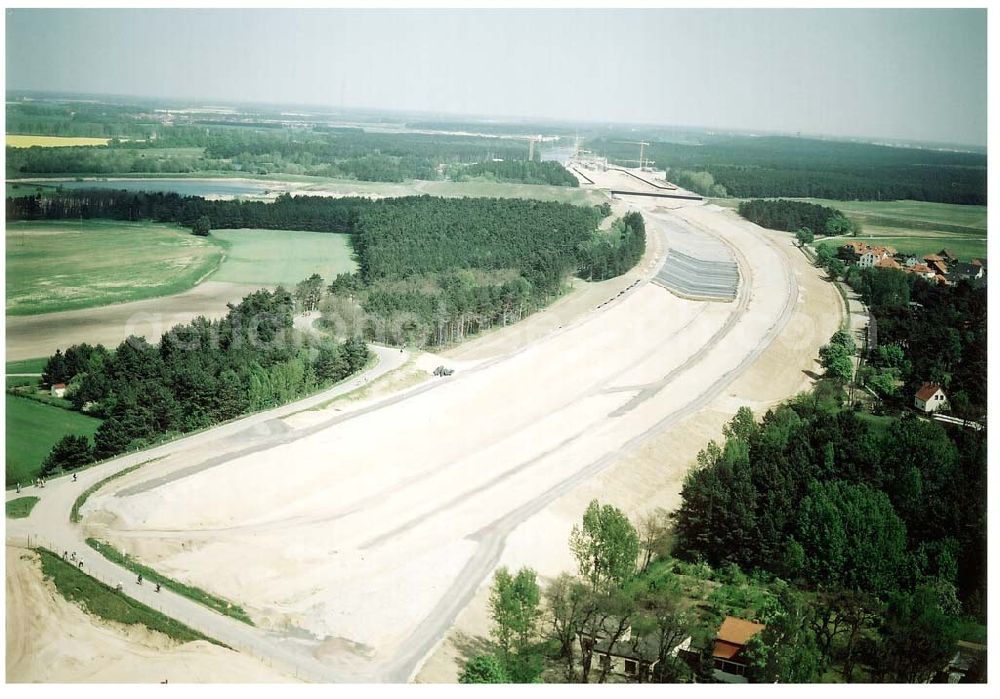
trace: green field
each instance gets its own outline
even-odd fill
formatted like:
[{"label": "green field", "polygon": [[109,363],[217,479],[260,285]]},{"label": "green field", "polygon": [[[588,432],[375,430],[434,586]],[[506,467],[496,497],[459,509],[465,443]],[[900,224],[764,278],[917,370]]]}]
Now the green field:
[{"label": "green field", "polygon": [[39,374],[43,371],[48,358],[46,357],[12,361],[6,362],[6,373],[11,374],[28,373]]},{"label": "green field", "polygon": [[224,261],[210,279],[216,281],[244,284],[283,285],[290,288],[313,273],[318,273],[329,282],[339,273],[356,271],[356,267],[348,235],[317,232],[251,229],[214,230],[210,236],[223,242],[227,249]]},{"label": "green field", "polygon": [[[919,256],[937,252],[943,248],[951,250],[962,260],[987,257],[987,207],[912,201],[844,201],[820,199],[800,199],[805,201],[838,209],[862,227],[861,235],[856,238],[872,245],[891,245],[901,252],[910,253]],[[712,199],[713,203],[736,209],[741,199]],[[851,239],[838,238],[817,238],[817,243],[825,241],[837,246]]]},{"label": "green field", "polygon": [[36,401],[6,394],[6,485],[12,485],[17,482],[24,484],[33,482],[43,461],[55,443],[63,436],[69,434],[92,436],[100,424],[100,420],[78,413],[44,404]]},{"label": "green field", "polygon": [[40,498],[36,496],[25,496],[6,501],[5,506],[5,514],[7,518],[16,519],[28,517],[35,505],[39,502]]},{"label": "green field", "polygon": [[180,227],[159,224],[92,220],[53,222],[18,222],[8,224],[6,232],[7,275],[6,286],[8,315],[25,315],[86,308],[177,293],[189,288],[215,269],[223,250],[209,238],[196,237]]}]

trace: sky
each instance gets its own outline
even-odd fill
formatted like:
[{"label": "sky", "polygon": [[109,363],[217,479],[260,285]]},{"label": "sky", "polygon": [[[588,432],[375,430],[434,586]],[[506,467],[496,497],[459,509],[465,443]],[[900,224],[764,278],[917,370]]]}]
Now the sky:
[{"label": "sky", "polygon": [[247,102],[479,115],[801,133],[985,146],[987,133],[986,10],[414,10],[6,10],[6,89],[99,93],[185,99],[206,103]]}]

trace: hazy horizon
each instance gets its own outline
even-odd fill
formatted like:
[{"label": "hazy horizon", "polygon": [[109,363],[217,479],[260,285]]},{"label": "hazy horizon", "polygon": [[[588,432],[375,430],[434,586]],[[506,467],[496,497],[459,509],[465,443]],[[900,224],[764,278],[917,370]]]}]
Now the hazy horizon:
[{"label": "hazy horizon", "polygon": [[318,108],[662,126],[976,146],[986,146],[986,14],[984,10],[372,10],[14,10],[7,12],[7,90],[97,94],[197,101],[311,106]]}]

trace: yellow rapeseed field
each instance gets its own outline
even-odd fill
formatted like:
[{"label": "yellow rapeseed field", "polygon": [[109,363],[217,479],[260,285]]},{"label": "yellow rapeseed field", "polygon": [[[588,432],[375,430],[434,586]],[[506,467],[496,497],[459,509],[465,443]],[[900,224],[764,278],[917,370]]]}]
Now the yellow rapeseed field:
[{"label": "yellow rapeseed field", "polygon": [[6,143],[7,147],[28,148],[33,146],[50,147],[85,146],[94,146],[107,145],[110,139],[106,138],[74,137],[45,136],[31,135],[16,135],[6,134]]}]

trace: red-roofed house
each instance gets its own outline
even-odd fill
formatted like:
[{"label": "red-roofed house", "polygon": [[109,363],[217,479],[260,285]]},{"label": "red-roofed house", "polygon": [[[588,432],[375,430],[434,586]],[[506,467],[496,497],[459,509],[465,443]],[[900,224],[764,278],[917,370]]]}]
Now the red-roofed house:
[{"label": "red-roofed house", "polygon": [[725,673],[741,676],[745,675],[747,662],[744,653],[747,642],[753,637],[765,629],[764,625],[728,615],[723,621],[717,633],[712,652],[715,669]]},{"label": "red-roofed house", "polygon": [[840,250],[845,250],[854,254],[855,255],[860,255],[868,250],[867,244],[861,241],[849,241],[842,246]]},{"label": "red-roofed house", "polygon": [[914,396],[914,403],[916,408],[927,413],[931,413],[941,410],[948,410],[950,406],[943,390],[939,385],[931,383],[924,383]]},{"label": "red-roofed house", "polygon": [[882,260],[891,257],[891,254],[882,246],[870,248],[861,255],[858,261],[858,267],[863,268],[868,268],[876,266]]},{"label": "red-roofed house", "polygon": [[944,275],[948,275],[948,267],[946,263],[942,260],[935,260],[928,262],[929,266],[933,269],[939,274]]},{"label": "red-roofed house", "polygon": [[57,383],[50,386],[50,395],[53,397],[62,398],[65,396],[66,388],[66,383]]},{"label": "red-roofed house", "polygon": [[917,274],[928,279],[934,279],[936,272],[927,265],[922,263],[917,263],[905,269],[909,273]]},{"label": "red-roofed house", "polygon": [[886,257],[878,261],[875,266],[878,268],[895,269],[902,269],[902,266],[894,259],[890,257]]}]

